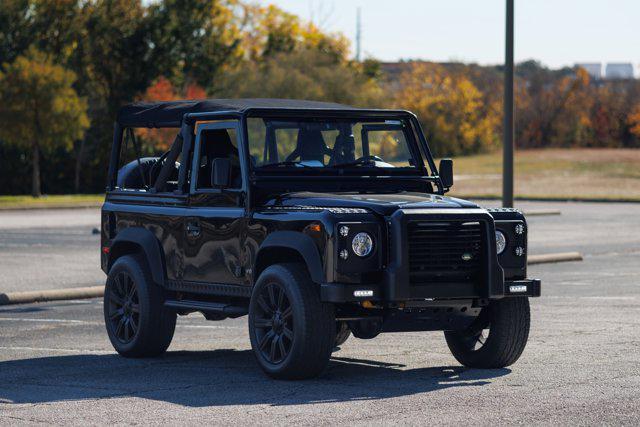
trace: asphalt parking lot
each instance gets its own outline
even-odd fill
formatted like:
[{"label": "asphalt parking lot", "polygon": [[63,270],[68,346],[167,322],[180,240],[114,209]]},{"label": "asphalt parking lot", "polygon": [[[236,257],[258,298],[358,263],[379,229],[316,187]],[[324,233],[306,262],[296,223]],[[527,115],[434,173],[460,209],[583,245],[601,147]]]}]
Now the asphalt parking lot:
[{"label": "asphalt parking lot", "polygon": [[[264,376],[253,361],[244,318],[210,323],[197,314],[179,319],[173,343],[165,357],[152,360],[126,360],[113,353],[103,328],[101,300],[87,300],[0,307],[0,424],[33,423],[105,424],[112,423],[337,424],[503,424],[640,424],[640,205],[526,203],[521,208],[558,208],[562,216],[530,217],[530,254],[579,250],[586,256],[583,262],[532,266],[529,275],[543,279],[543,297],[532,300],[532,329],[527,349],[515,366],[499,370],[469,370],[461,368],[450,354],[441,333],[386,334],[368,341],[351,338],[336,352],[327,372],[319,379],[299,382],[272,381]],[[0,293],[16,285],[5,277],[21,278],[25,270],[34,276],[23,281],[20,286],[50,286],[46,280],[67,280],[68,286],[88,286],[86,279],[104,280],[97,266],[97,237],[90,234],[92,224],[58,213],[60,221],[45,225],[26,221],[11,228],[0,225]],[[66,273],[67,256],[83,266],[65,279],[51,277]],[[62,243],[67,229],[78,231],[78,238]],[[13,252],[24,257],[22,261],[11,262]],[[0,224],[20,223],[18,219],[3,221],[0,213]],[[38,233],[51,239],[39,245]],[[52,257],[38,263],[40,253]]]}]

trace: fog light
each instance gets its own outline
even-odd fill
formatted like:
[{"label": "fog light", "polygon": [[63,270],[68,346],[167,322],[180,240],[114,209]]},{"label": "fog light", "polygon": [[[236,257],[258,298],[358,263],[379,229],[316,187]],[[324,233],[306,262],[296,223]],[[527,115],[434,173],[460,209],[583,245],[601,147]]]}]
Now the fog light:
[{"label": "fog light", "polygon": [[373,295],[373,290],[355,290],[353,293],[354,297],[372,297]]},{"label": "fog light", "polygon": [[525,251],[524,252],[524,248],[520,246],[515,248],[515,254],[518,256],[523,256]]},{"label": "fog light", "polygon": [[349,227],[347,226],[341,226],[339,230],[340,235],[343,237],[347,237],[349,232]]},{"label": "fog light", "polygon": [[341,259],[346,260],[348,257],[348,251],[345,249],[344,249],[340,251],[339,255]]},{"label": "fog light", "polygon": [[519,235],[520,235],[524,233],[524,225],[522,224],[517,224],[515,227],[515,233]]},{"label": "fog light", "polygon": [[512,285],[509,287],[509,291],[512,293],[522,293],[527,291],[527,286],[525,285]]}]

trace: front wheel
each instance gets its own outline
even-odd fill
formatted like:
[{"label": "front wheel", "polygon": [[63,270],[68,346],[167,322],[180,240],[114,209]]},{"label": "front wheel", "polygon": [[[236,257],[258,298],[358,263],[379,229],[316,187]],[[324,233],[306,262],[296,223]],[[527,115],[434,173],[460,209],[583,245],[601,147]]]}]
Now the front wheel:
[{"label": "front wheel", "polygon": [[314,377],[320,374],[328,364],[336,337],[336,326],[333,305],[320,302],[319,295],[304,266],[297,264],[277,264],[269,267],[261,274],[252,292],[249,309],[249,332],[252,348],[260,366],[267,375],[279,379],[301,379]]},{"label": "front wheel", "polygon": [[493,301],[480,314],[470,327],[463,331],[445,331],[445,337],[446,341],[453,355],[462,365],[473,368],[503,368],[516,362],[522,353],[527,343],[530,326],[530,311],[528,297],[516,297]]}]

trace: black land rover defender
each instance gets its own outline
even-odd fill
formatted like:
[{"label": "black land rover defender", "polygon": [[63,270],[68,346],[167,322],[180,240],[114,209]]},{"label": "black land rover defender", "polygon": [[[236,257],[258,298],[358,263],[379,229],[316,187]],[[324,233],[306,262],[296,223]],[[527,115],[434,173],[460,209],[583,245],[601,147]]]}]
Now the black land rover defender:
[{"label": "black land rover defender", "polygon": [[[526,278],[527,225],[522,213],[512,209],[483,209],[471,202],[443,196],[453,184],[452,162],[445,158],[437,168],[416,117],[408,111],[358,109],[338,104],[276,99],[236,99],[131,104],[120,111],[115,127],[106,198],[102,211],[101,266],[108,275],[103,309],[107,331],[114,348],[126,357],[145,357],[163,354],[172,340],[177,316],[200,311],[209,321],[248,315],[249,337],[260,367],[275,378],[302,378],[316,376],[327,366],[331,353],[351,335],[369,340],[382,332],[442,331],[455,358],[466,367],[497,368],[515,363],[527,343],[530,321],[528,297],[540,296],[540,281]],[[170,135],[173,142],[161,156],[147,158],[143,143],[153,131]],[[123,153],[132,149],[137,154],[132,162],[123,162]]]}]

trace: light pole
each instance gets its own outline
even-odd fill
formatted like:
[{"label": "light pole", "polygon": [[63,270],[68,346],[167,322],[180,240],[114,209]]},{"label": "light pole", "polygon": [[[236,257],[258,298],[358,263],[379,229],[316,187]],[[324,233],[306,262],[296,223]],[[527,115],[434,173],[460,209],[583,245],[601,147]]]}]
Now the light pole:
[{"label": "light pole", "polygon": [[502,201],[503,207],[513,207],[514,201],[513,189],[514,173],[514,65],[514,0],[506,0],[506,29],[505,52],[504,93],[504,126],[503,149],[503,194]]}]

